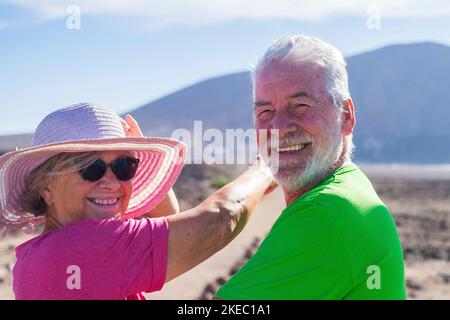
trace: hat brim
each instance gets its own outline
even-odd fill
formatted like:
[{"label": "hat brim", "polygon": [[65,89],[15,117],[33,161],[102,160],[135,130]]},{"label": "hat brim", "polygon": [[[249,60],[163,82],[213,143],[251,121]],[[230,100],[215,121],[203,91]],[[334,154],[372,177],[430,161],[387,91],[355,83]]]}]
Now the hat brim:
[{"label": "hat brim", "polygon": [[0,228],[17,229],[42,223],[46,220],[44,216],[37,217],[28,212],[22,212],[21,201],[25,188],[25,181],[28,175],[36,168],[51,157],[63,152],[123,151],[122,150],[133,152],[140,161],[136,176],[132,179],[133,189],[127,212],[121,217],[124,219],[133,218],[146,213],[156,206],[167,194],[180,174],[186,155],[186,147],[184,143],[174,139],[155,137],[126,137],[118,138],[69,141],[12,151],[0,157]]}]

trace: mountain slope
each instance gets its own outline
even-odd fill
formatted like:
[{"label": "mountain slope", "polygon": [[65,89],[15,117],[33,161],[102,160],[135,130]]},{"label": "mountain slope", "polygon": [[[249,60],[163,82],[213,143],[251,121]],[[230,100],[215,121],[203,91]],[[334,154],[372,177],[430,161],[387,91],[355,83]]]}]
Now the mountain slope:
[{"label": "mountain slope", "polygon": [[[420,43],[405,45],[395,45],[347,58],[351,93],[356,107],[357,123],[354,135],[356,147],[355,158],[360,161],[379,162],[434,163],[450,162],[450,151],[448,147],[450,139],[450,63],[450,47],[432,43]],[[194,120],[204,120],[204,127],[214,127],[222,130],[226,128],[248,128],[252,126],[251,101],[251,85],[248,71],[212,79],[191,86],[148,104],[132,112],[140,122],[147,134],[169,135],[176,128],[192,129]]]},{"label": "mountain slope", "polygon": [[[347,58],[351,94],[355,104],[357,120],[354,136],[356,148],[355,157],[356,161],[379,162],[431,163],[450,163],[450,47],[433,43],[419,43],[415,44],[394,45]],[[203,120],[203,131],[207,128],[216,128],[220,130],[241,128],[247,129],[252,127],[252,91],[249,73],[243,72],[210,79],[190,86],[147,104],[130,112],[139,122],[146,135],[170,136],[175,129],[182,128],[192,130],[194,121]],[[2,144],[2,137],[0,137],[0,151]]]},{"label": "mountain slope", "polygon": [[350,90],[356,106],[357,124],[355,134],[355,143],[357,147],[356,157],[364,160],[388,162],[450,162],[450,47],[431,43],[421,43],[408,45],[395,45],[352,57],[348,59],[348,69],[350,81]]}]

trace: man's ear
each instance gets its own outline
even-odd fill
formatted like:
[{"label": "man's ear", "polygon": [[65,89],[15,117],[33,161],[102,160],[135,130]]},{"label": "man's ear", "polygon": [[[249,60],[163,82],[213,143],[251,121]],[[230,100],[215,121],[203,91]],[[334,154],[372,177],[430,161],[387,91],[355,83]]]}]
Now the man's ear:
[{"label": "man's ear", "polygon": [[40,187],[38,190],[39,193],[44,200],[48,207],[52,205],[54,201],[53,194],[49,186],[48,185],[44,187]]},{"label": "man's ear", "polygon": [[343,101],[342,120],[342,132],[344,136],[347,136],[352,134],[354,126],[356,121],[353,102],[351,98],[347,99],[347,100]]}]

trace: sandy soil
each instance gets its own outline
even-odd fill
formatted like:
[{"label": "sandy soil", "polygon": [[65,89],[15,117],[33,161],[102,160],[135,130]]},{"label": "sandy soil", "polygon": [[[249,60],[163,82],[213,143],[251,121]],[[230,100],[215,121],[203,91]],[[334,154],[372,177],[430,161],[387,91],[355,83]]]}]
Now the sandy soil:
[{"label": "sandy soil", "polygon": [[[396,222],[403,247],[406,266],[406,279],[409,299],[450,299],[450,179],[447,171],[443,174],[427,175],[407,174],[406,168],[398,173],[398,168],[386,167],[384,171],[379,165],[375,169],[368,167],[364,169],[372,181],[379,195],[389,208]],[[243,232],[231,243],[221,251],[186,274],[171,281],[161,291],[146,295],[152,299],[209,299],[217,289],[251,257],[284,207],[281,191],[277,190],[262,200]],[[221,166],[217,167],[207,166],[187,166],[177,182],[175,191],[180,199],[182,209],[188,208],[200,202],[215,189],[209,182],[215,177],[234,177],[243,169],[239,167]],[[16,245],[34,236],[16,232],[0,240],[0,299],[13,299],[11,271],[15,259],[14,250]]]}]

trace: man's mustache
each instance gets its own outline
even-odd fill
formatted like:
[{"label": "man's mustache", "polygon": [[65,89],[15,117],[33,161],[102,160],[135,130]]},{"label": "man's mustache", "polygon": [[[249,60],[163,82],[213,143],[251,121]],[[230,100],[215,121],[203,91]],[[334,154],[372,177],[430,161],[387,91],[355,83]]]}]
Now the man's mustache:
[{"label": "man's mustache", "polygon": [[269,139],[268,147],[271,149],[284,148],[293,146],[301,144],[313,143],[314,141],[314,137],[309,134],[305,132],[301,133],[296,133],[283,136],[281,139],[277,136],[271,136],[270,141]]}]

